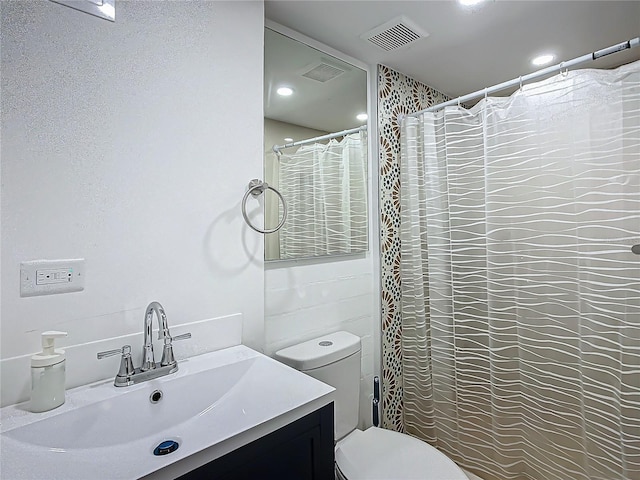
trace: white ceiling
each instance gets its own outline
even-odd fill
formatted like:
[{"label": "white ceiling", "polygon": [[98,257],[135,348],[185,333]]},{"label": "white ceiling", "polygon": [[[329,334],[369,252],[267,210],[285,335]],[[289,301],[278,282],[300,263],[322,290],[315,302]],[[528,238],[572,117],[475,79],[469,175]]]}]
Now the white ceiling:
[{"label": "white ceiling", "polygon": [[[300,32],[341,52],[370,64],[384,64],[451,96],[463,95],[531,72],[540,67],[531,67],[530,58],[544,52],[553,52],[557,57],[555,64],[640,36],[640,1],[521,1],[489,0],[475,7],[464,7],[455,1],[357,1],[265,0],[265,17]],[[401,50],[386,52],[360,38],[361,34],[402,14],[430,35]],[[599,59],[588,66],[606,68],[640,59],[640,48]]]}]

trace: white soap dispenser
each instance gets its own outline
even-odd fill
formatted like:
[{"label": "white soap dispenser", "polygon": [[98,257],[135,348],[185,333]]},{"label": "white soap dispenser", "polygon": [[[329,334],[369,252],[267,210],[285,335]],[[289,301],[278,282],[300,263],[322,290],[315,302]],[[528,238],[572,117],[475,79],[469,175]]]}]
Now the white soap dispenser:
[{"label": "white soap dispenser", "polygon": [[42,412],[50,410],[62,405],[65,401],[65,350],[55,350],[54,342],[56,338],[68,336],[66,332],[54,331],[47,331],[42,333],[42,352],[36,354],[31,357],[31,399],[30,408],[32,412]]}]

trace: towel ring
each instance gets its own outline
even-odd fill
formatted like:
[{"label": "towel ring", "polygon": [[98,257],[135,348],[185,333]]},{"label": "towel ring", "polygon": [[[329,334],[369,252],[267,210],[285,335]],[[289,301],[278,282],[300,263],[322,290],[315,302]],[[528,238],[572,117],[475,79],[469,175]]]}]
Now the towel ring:
[{"label": "towel ring", "polygon": [[[244,195],[241,208],[245,222],[255,231],[259,233],[266,234],[274,233],[280,229],[281,229],[285,222],[287,217],[287,206],[284,198],[280,192],[266,183],[258,179],[252,179],[248,185],[248,189]],[[268,189],[272,190],[276,194],[277,194],[283,206],[283,216],[279,223],[275,228],[268,230],[262,230],[252,225],[246,212],[246,202],[250,194],[255,197],[260,195]]]}]

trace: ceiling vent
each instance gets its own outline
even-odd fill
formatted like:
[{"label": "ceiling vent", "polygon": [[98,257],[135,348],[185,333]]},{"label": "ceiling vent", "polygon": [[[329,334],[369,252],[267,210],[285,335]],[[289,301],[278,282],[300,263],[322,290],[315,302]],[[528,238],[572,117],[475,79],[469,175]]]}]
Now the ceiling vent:
[{"label": "ceiling vent", "polygon": [[426,38],[429,34],[420,28],[404,16],[400,16],[360,35],[361,38],[375,45],[379,48],[385,51],[390,51],[400,49],[415,42],[421,38]]},{"label": "ceiling vent", "polygon": [[345,70],[330,64],[323,60],[307,67],[299,74],[302,76],[323,83],[333,79],[343,74]]}]

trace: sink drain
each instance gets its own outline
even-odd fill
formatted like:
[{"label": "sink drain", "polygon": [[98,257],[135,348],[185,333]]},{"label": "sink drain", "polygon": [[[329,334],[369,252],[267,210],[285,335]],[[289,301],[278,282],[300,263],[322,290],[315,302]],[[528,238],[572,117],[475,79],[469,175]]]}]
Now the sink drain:
[{"label": "sink drain", "polygon": [[163,394],[161,390],[155,390],[150,396],[149,398],[151,403],[153,403],[154,404],[159,402],[162,398]]},{"label": "sink drain", "polygon": [[175,451],[179,448],[179,443],[173,440],[166,440],[162,442],[154,449],[153,454],[157,456],[161,456],[169,454]]}]

